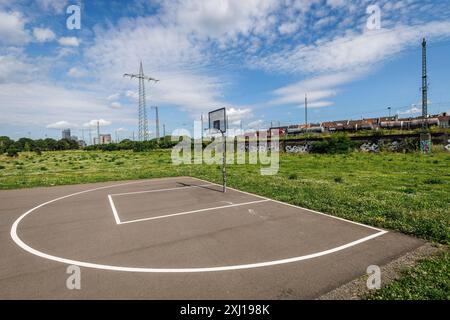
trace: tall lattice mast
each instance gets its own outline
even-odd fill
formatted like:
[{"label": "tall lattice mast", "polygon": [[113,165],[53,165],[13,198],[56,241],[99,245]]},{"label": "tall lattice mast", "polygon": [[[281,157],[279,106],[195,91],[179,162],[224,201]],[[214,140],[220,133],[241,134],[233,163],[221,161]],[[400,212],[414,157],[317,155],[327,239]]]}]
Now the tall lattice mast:
[{"label": "tall lattice mast", "polygon": [[141,60],[140,65],[139,74],[124,74],[124,77],[130,77],[131,79],[135,78],[139,79],[139,130],[138,137],[139,141],[145,141],[149,139],[148,120],[147,115],[146,104],[145,83],[144,85],[145,80],[158,82],[159,80],[149,77],[144,75],[142,62]]},{"label": "tall lattice mast", "polygon": [[423,123],[423,127],[427,127],[428,108],[428,91],[427,70],[427,43],[425,38],[424,37],[422,44],[422,116],[424,120]]}]

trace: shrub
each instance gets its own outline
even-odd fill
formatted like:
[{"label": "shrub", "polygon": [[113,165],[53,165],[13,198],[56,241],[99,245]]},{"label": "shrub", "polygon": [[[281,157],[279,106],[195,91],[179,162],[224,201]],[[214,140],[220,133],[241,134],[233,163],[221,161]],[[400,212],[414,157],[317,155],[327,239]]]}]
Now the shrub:
[{"label": "shrub", "polygon": [[343,183],[343,178],[341,177],[335,177],[334,180],[336,183]]},{"label": "shrub", "polygon": [[357,144],[351,140],[347,135],[343,134],[336,134],[325,140],[312,143],[311,150],[312,153],[327,154],[343,154],[353,152]]},{"label": "shrub", "polygon": [[298,179],[298,175],[295,173],[291,173],[288,177],[289,180],[294,180]]},{"label": "shrub", "polygon": [[429,178],[425,180],[424,183],[427,184],[432,185],[441,184],[444,182],[441,179],[437,178]]},{"label": "shrub", "polygon": [[8,157],[18,157],[19,153],[19,150],[17,148],[13,147],[9,147],[6,152]]}]

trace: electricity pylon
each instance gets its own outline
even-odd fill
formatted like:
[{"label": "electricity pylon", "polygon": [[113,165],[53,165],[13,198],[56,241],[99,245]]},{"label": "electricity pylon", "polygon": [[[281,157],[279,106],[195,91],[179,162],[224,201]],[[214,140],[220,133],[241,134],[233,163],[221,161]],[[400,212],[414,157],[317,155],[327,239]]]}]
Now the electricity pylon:
[{"label": "electricity pylon", "polygon": [[425,128],[427,127],[428,109],[428,91],[427,70],[427,43],[425,38],[424,37],[422,44],[422,107],[423,127]]},{"label": "electricity pylon", "polygon": [[139,79],[139,132],[138,137],[139,141],[147,141],[149,137],[148,122],[146,106],[145,86],[144,83],[145,80],[150,81],[158,82],[159,80],[144,75],[142,62],[141,60],[139,74],[124,74],[124,77],[129,77],[132,79],[136,78]]}]

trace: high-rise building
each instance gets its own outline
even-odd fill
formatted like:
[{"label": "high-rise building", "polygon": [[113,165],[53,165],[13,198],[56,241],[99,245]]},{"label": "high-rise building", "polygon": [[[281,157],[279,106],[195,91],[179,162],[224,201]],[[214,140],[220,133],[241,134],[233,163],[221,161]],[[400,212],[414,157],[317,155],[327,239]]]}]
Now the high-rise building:
[{"label": "high-rise building", "polygon": [[108,144],[112,143],[112,138],[111,134],[100,134],[99,139],[96,137],[94,137],[94,144]]},{"label": "high-rise building", "polygon": [[71,138],[71,130],[69,129],[66,129],[62,130],[62,139],[65,139],[70,140]]},{"label": "high-rise building", "polygon": [[112,143],[112,138],[111,134],[104,134],[100,135],[100,143],[103,144],[108,144]]}]

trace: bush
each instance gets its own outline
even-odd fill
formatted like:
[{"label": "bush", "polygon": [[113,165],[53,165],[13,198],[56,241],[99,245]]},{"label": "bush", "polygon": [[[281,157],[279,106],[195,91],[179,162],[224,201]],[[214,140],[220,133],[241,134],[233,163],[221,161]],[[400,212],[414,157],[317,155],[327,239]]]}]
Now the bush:
[{"label": "bush", "polygon": [[13,147],[9,147],[6,151],[8,157],[18,157],[19,153],[19,150],[17,148]]},{"label": "bush", "polygon": [[291,173],[288,177],[289,180],[296,180],[298,179],[298,175],[295,173]]},{"label": "bush", "polygon": [[438,178],[429,178],[424,181],[425,185],[426,184],[432,185],[443,184],[443,180],[442,180]]},{"label": "bush", "polygon": [[334,180],[336,183],[343,183],[343,178],[341,177],[335,177]]},{"label": "bush", "polygon": [[356,143],[351,140],[347,135],[343,134],[336,134],[325,140],[312,143],[311,150],[312,153],[325,154],[343,154],[353,152],[356,147]]}]

